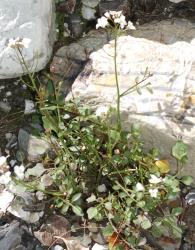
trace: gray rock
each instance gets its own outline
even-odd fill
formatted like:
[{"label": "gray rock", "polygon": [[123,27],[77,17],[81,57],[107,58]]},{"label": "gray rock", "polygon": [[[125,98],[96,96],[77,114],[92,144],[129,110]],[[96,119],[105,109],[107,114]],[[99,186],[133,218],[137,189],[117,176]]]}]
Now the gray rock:
[{"label": "gray rock", "polygon": [[95,12],[96,14],[96,10],[87,6],[83,5],[82,8],[81,12],[84,19],[89,20],[91,20],[96,19]]},{"label": "gray rock", "polygon": [[6,113],[9,113],[11,111],[11,107],[9,103],[0,101],[0,110]]},{"label": "gray rock", "polygon": [[13,134],[10,139],[9,138],[7,145],[6,143],[6,148],[9,149],[13,147],[17,144],[17,136]]},{"label": "gray rock", "polygon": [[[195,74],[195,24],[185,20],[177,19],[173,22],[165,20],[163,21],[146,24],[133,31],[131,36],[123,36],[118,39],[117,50],[117,57],[118,71],[120,82],[120,93],[124,92],[135,83],[135,77],[138,82],[142,80],[147,69],[150,74],[143,84],[150,82],[153,90],[153,95],[143,88],[141,96],[136,92],[126,95],[121,98],[121,112],[123,128],[129,130],[133,122],[139,122],[142,129],[142,136],[145,142],[145,148],[148,150],[154,147],[158,147],[161,153],[160,158],[169,160],[174,171],[175,162],[171,156],[171,148],[175,143],[178,138],[182,137],[184,142],[188,145],[188,160],[183,173],[195,176],[195,170],[193,167],[195,159],[194,151],[195,149],[195,119],[193,113],[195,102],[194,88]],[[73,84],[72,90],[75,97],[79,96],[83,102],[95,108],[99,106],[112,106],[116,104],[116,89],[113,58],[114,42],[112,41],[102,48],[91,54],[88,62]],[[98,44],[98,38],[95,34],[96,40],[96,45]],[[82,46],[89,46],[82,41]],[[91,38],[85,37],[86,41]],[[101,45],[101,36],[99,42]]]},{"label": "gray rock", "polygon": [[20,129],[19,131],[18,138],[19,148],[24,152],[26,159],[33,162],[37,162],[42,159],[43,156],[50,150],[50,146],[48,142],[45,139],[41,138],[37,138],[37,137],[30,134],[30,133],[23,129]]},{"label": "gray rock", "polygon": [[106,12],[110,10],[115,11],[120,11],[122,10],[124,15],[127,16],[129,16],[131,12],[132,5],[131,1],[125,0],[116,0],[118,1],[112,0],[101,0],[99,4],[99,15],[101,16]]},{"label": "gray rock", "polygon": [[82,0],[82,4],[91,8],[94,8],[99,4],[100,0]]},{"label": "gray rock", "polygon": [[97,50],[103,46],[103,45],[109,41],[108,35],[105,31],[101,30],[97,30],[99,31],[93,31],[89,32],[87,37],[82,37],[84,38],[79,39],[78,43],[73,43],[68,46],[64,46],[59,49],[56,53],[50,66],[50,70],[54,75],[56,82],[58,82],[62,79],[67,85],[71,85],[74,80],[80,72],[82,70],[83,66],[88,59],[91,52]]},{"label": "gray rock", "polygon": [[90,235],[94,242],[95,242],[101,245],[105,245],[107,242],[102,233],[100,232],[98,233],[91,233]]},{"label": "gray rock", "polygon": [[23,232],[19,226],[19,222],[13,221],[10,225],[8,224],[5,225],[0,227],[0,249],[5,250],[12,250],[19,246],[21,242],[22,238],[22,236]]}]

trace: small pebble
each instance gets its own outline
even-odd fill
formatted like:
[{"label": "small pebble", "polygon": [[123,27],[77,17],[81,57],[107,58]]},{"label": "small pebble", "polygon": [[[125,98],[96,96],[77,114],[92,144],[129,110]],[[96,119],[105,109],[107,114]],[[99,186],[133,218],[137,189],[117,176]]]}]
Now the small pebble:
[{"label": "small pebble", "polygon": [[108,250],[108,246],[106,245],[102,245],[95,243],[93,247],[92,246],[92,250]]},{"label": "small pebble", "polygon": [[8,97],[12,95],[11,91],[7,91],[5,95],[7,96],[5,97]]},{"label": "small pebble", "polygon": [[8,155],[10,155],[10,150],[9,149],[5,149],[5,153]]},{"label": "small pebble", "polygon": [[24,83],[22,86],[23,89],[27,89],[27,87]]},{"label": "small pebble", "polygon": [[15,147],[17,144],[17,136],[13,134],[12,137],[11,137],[6,145],[6,148],[9,149]]},{"label": "small pebble", "polygon": [[11,106],[6,102],[0,102],[0,110],[4,112],[9,113],[11,110]]},{"label": "small pebble", "polygon": [[25,103],[25,109],[24,114],[30,114],[35,112],[35,105],[33,101],[31,100],[27,100],[26,98]]},{"label": "small pebble", "polygon": [[24,161],[25,157],[24,153],[22,151],[18,150],[16,153],[16,157],[17,161],[22,162]]},{"label": "small pebble", "polygon": [[52,247],[52,250],[64,250],[64,248],[63,247],[59,245],[56,245]]},{"label": "small pebble", "polygon": [[14,167],[14,165],[18,162],[15,160],[11,160],[10,162],[10,166],[13,167]]},{"label": "small pebble", "polygon": [[105,191],[107,190],[105,184],[100,184],[102,185],[99,185],[97,189],[99,193],[107,192]]},{"label": "small pebble", "polygon": [[9,132],[10,133],[6,133],[5,136],[5,137],[8,142],[11,138],[13,134]]},{"label": "small pebble", "polygon": [[1,86],[0,87],[0,91],[6,88],[5,87],[4,85],[3,85]]}]

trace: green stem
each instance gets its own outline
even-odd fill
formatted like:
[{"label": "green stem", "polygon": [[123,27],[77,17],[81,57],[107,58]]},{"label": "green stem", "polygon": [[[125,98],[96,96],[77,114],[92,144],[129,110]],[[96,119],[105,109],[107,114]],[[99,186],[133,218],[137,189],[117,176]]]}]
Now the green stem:
[{"label": "green stem", "polygon": [[121,122],[120,105],[120,93],[119,82],[118,78],[117,63],[117,39],[118,33],[117,30],[115,34],[114,45],[114,63],[115,79],[117,91],[117,128],[120,133],[121,130]]}]

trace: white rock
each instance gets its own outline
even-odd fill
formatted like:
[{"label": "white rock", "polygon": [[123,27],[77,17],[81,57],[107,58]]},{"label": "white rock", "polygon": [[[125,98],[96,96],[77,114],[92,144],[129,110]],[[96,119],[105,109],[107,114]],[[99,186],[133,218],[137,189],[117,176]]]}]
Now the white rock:
[{"label": "white rock", "polygon": [[29,223],[37,223],[35,222],[39,221],[40,217],[42,217],[44,213],[45,212],[33,212],[25,211],[22,209],[23,205],[24,204],[19,204],[21,203],[17,201],[19,200],[14,200],[11,205],[11,206],[8,207],[7,211],[9,212],[15,216]]},{"label": "white rock", "polygon": [[[140,122],[142,130],[142,136],[145,142],[145,148],[148,150],[154,147],[158,147],[161,153],[160,158],[169,160],[172,166],[175,166],[175,162],[171,156],[171,149],[178,137],[182,137],[184,141],[188,146],[188,161],[184,169],[184,173],[195,176],[195,168],[193,167],[195,160],[195,84],[195,24],[183,19],[176,19],[173,23],[169,20],[142,25],[135,31],[131,32],[132,36],[123,36],[118,39],[117,61],[120,85],[120,93],[124,92],[135,83],[136,76],[141,80],[147,68],[152,75],[144,83],[150,82],[152,84],[153,94],[152,94],[142,88],[142,96],[135,92],[125,96],[121,100],[122,126],[126,129],[130,129],[132,122]],[[116,105],[116,89],[113,58],[109,55],[113,55],[114,47],[114,42],[112,41],[101,49],[94,52],[90,55],[90,59],[84,69],[74,82],[72,90],[74,96],[78,96],[86,103],[95,108],[102,106]]]},{"label": "white rock", "polygon": [[179,3],[183,1],[187,1],[185,0],[168,0],[171,2],[175,3]]},{"label": "white rock", "polygon": [[63,247],[59,245],[56,245],[52,247],[52,250],[64,250],[64,248]]},{"label": "white rock", "polygon": [[96,242],[92,248],[92,250],[108,250],[109,249],[107,245],[101,245],[97,243]]},{"label": "white rock", "polygon": [[106,188],[105,184],[102,184],[98,186],[97,189],[99,193],[106,192],[107,188]]},{"label": "white rock", "polygon": [[7,47],[9,39],[22,38],[27,38],[31,40],[29,48],[23,48],[23,53],[25,60],[30,68],[33,68],[34,71],[38,71],[44,68],[50,58],[52,51],[52,46],[55,40],[55,31],[54,26],[55,22],[54,15],[53,0],[27,0],[16,0],[12,1],[6,0],[0,0],[0,20],[1,18],[0,27],[1,32],[0,35],[0,52],[1,50],[0,59],[1,63],[0,74],[0,79],[7,78],[12,78],[23,74],[24,69],[18,62],[14,49]]},{"label": "white rock", "polygon": [[10,166],[12,167],[18,162],[15,160],[11,160],[10,162]]},{"label": "white rock", "polygon": [[7,91],[5,95],[7,96],[5,97],[8,97],[12,95],[12,92],[11,91]]},{"label": "white rock", "polygon": [[14,198],[14,195],[8,191],[6,190],[2,190],[4,191],[0,192],[0,212],[1,212],[5,213],[10,204]]},{"label": "white rock", "polygon": [[35,112],[35,105],[33,101],[31,100],[26,99],[25,102],[25,109],[24,114],[30,114]]},{"label": "white rock", "polygon": [[29,178],[29,176],[35,176],[40,177],[46,170],[43,166],[43,164],[42,163],[38,163],[32,168],[27,169],[27,171],[25,173],[25,178]]},{"label": "white rock", "polygon": [[3,156],[0,156],[0,167],[3,167],[7,165],[7,157]]}]

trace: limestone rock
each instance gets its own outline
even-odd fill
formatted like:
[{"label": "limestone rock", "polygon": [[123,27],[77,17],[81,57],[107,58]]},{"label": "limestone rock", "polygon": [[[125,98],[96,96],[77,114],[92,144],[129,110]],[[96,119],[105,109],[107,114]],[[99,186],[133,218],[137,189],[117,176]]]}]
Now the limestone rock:
[{"label": "limestone rock", "polygon": [[32,39],[28,49],[24,48],[23,53],[25,60],[30,68],[34,71],[38,71],[44,68],[50,58],[52,51],[52,47],[55,39],[54,24],[55,24],[53,2],[52,0],[27,0],[17,0],[13,1],[5,0],[0,1],[0,16],[1,20],[0,27],[1,32],[0,35],[0,52],[1,50],[0,59],[1,63],[0,72],[0,79],[9,78],[13,78],[20,75],[24,73],[24,69],[18,61],[15,50],[7,47],[9,39],[18,37]]},{"label": "limestone rock", "polygon": [[[195,91],[195,24],[183,19],[176,19],[174,22],[165,20],[157,23],[152,23],[141,26],[129,36],[123,36],[118,39],[117,52],[117,60],[121,94],[135,83],[135,79],[142,81],[147,69],[150,75],[140,86],[150,82],[152,85],[153,95],[143,88],[141,96],[136,92],[126,95],[121,100],[121,105],[123,125],[124,129],[130,129],[131,122],[140,121],[142,128],[143,137],[145,144],[147,150],[154,146],[160,149],[161,157],[175,163],[170,156],[171,148],[177,139],[181,137],[188,146],[188,161],[185,167],[185,173],[192,174],[195,178],[195,170],[193,166],[195,159],[194,153],[195,147],[195,108],[193,98]],[[89,60],[84,69],[77,78],[73,85],[73,92],[74,96],[79,96],[85,102],[92,106],[96,107],[107,104],[107,106],[116,104],[116,92],[113,57],[114,43],[113,41],[90,55]]]},{"label": "limestone rock", "polygon": [[50,147],[48,142],[42,138],[37,138],[37,137],[32,135],[25,130],[24,129],[20,129],[19,131],[18,138],[19,147],[24,153],[26,157],[29,161],[37,162],[42,159],[43,156],[49,151]]}]

